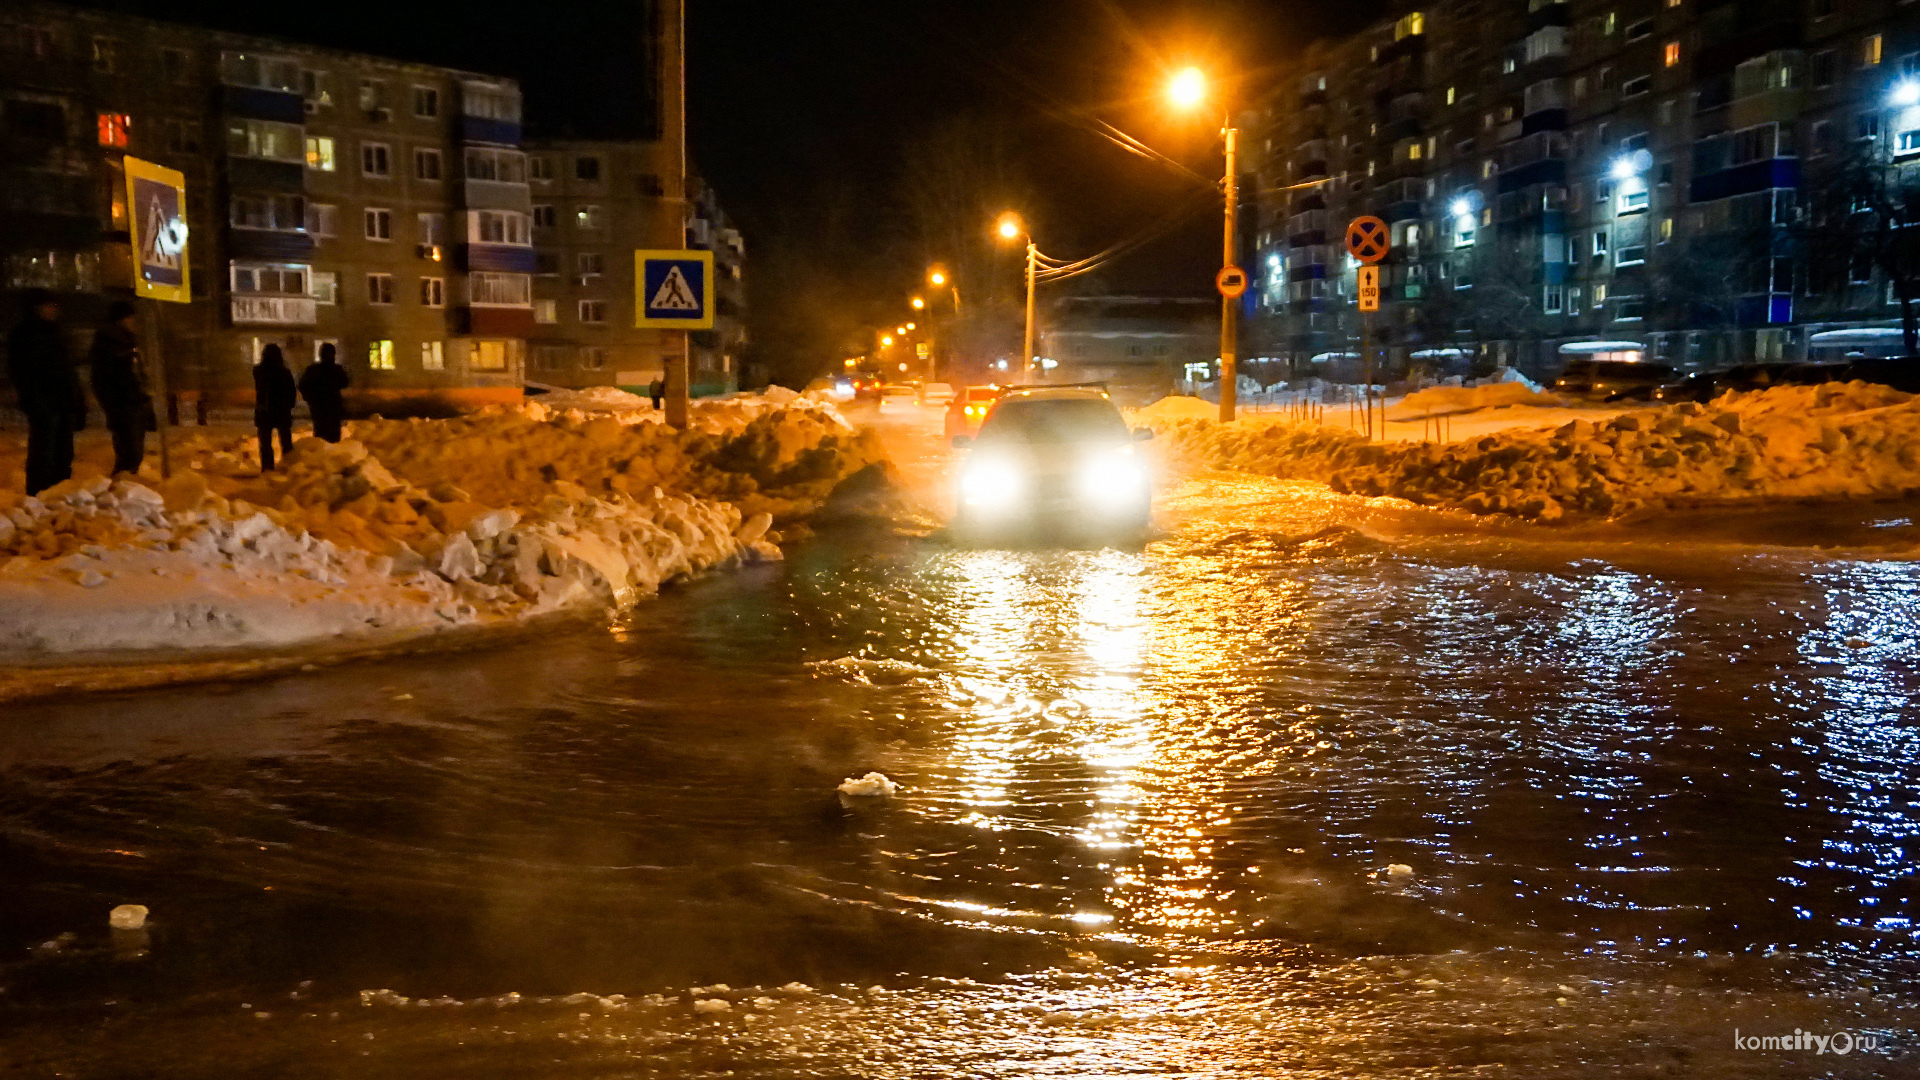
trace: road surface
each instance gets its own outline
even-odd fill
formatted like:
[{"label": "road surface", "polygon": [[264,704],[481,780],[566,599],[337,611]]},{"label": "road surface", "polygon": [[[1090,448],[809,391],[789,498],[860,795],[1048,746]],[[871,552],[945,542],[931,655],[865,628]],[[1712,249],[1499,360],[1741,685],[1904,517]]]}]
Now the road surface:
[{"label": "road surface", "polygon": [[[1804,513],[1686,521],[1652,533],[1503,528],[1239,476],[1163,476],[1159,535],[1143,552],[959,550],[940,539],[938,483],[951,464],[928,415],[880,416],[924,511],[827,527],[783,564],[687,583],[617,621],[468,653],[423,656],[257,682],[9,708],[0,762],[0,1057],[14,1075],[191,1077],[1030,1076],[1891,1076],[1915,1068],[1915,868],[1920,572],[1886,552],[1912,540],[1911,507],[1873,507],[1838,526],[1807,529]],[[1796,1032],[1880,1039],[1900,1055],[1746,1049],[1735,1040]],[[835,787],[873,770],[901,785],[892,799],[842,799]],[[109,933],[107,910],[124,902],[152,909],[145,933]]]}]

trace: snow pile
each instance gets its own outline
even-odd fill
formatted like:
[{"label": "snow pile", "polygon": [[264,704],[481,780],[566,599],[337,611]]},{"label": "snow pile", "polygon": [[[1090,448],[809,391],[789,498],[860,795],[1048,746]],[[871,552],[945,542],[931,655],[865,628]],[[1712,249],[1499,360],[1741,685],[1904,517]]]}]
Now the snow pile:
[{"label": "snow pile", "polygon": [[1854,383],[1771,389],[1723,396],[1707,406],[1691,403],[1640,410],[1595,423],[1581,418],[1555,428],[1512,429],[1456,444],[1371,443],[1346,431],[1279,423],[1221,425],[1191,419],[1156,425],[1168,450],[1197,464],[1328,483],[1336,491],[1540,520],[1621,515],[1662,507],[1797,498],[1843,499],[1899,496],[1920,491],[1920,399],[1882,386]]},{"label": "snow pile", "polygon": [[[779,558],[778,527],[815,511],[840,481],[882,459],[876,436],[851,432],[836,413],[745,402],[753,417],[725,416],[732,435],[603,417],[550,419],[538,405],[442,421],[357,421],[339,445],[302,438],[279,471],[260,476],[252,433],[189,429],[177,440],[175,459],[186,467],[165,483],[110,482],[88,461],[77,478],[32,498],[0,493],[0,654],[289,644],[372,633],[409,635],[568,610],[626,606],[676,577],[743,560]],[[19,449],[16,436],[0,441],[0,473]]]},{"label": "snow pile", "polygon": [[1519,405],[1562,407],[1569,403],[1554,395],[1543,393],[1522,379],[1513,381],[1487,381],[1475,386],[1436,386],[1416,391],[1405,396],[1396,406],[1396,414],[1408,416],[1454,414],[1476,410]]},{"label": "snow pile", "polygon": [[1133,417],[1138,423],[1167,422],[1190,419],[1209,420],[1219,417],[1219,405],[1194,397],[1170,395],[1134,412]]}]

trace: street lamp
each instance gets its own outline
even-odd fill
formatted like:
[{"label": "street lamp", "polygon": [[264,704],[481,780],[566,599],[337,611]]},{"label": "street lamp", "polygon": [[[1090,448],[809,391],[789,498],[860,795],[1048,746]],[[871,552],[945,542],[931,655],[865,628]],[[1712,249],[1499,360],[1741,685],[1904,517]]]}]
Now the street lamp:
[{"label": "street lamp", "polygon": [[1032,360],[1034,355],[1035,309],[1035,277],[1037,266],[1037,249],[1031,235],[1027,233],[1018,216],[1009,211],[999,219],[998,232],[1002,238],[1010,240],[1021,238],[1026,239],[1026,298],[1022,364],[1022,380],[1030,380]]},{"label": "street lamp", "polygon": [[[1219,420],[1230,423],[1235,417],[1237,381],[1237,322],[1236,299],[1223,295],[1220,343],[1220,385]],[[1236,266],[1237,198],[1236,156],[1237,133],[1229,111],[1223,122],[1224,150],[1224,216],[1223,271]],[[1206,77],[1196,68],[1189,67],[1176,74],[1169,86],[1169,97],[1177,108],[1190,111],[1201,107],[1207,98]]]}]

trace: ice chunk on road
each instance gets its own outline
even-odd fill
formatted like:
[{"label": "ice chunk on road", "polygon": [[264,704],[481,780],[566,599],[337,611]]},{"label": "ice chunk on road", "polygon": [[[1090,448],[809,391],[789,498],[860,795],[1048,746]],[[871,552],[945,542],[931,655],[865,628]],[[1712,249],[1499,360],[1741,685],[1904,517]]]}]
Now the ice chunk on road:
[{"label": "ice chunk on road", "polygon": [[123,904],[115,907],[109,912],[109,923],[111,928],[117,930],[137,930],[144,927],[150,910],[145,906],[136,904]]},{"label": "ice chunk on road", "polygon": [[898,789],[898,785],[880,772],[872,771],[859,778],[849,778],[843,781],[837,789],[840,794],[853,797],[892,797]]}]

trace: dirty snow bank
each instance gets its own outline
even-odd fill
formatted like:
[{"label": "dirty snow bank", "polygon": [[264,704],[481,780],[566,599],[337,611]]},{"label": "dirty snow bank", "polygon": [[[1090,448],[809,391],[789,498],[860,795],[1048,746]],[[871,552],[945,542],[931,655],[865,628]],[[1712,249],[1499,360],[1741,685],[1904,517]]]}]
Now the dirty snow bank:
[{"label": "dirty snow bank", "polygon": [[1900,496],[1920,492],[1920,399],[1880,386],[1854,382],[1726,395],[1705,406],[1693,403],[1643,409],[1598,422],[1580,419],[1553,428],[1513,429],[1451,444],[1373,443],[1344,430],[1273,422],[1224,425],[1200,420],[1152,421],[1169,453],[1195,464],[1327,483],[1338,492],[1399,497],[1423,504],[1551,522],[1570,517],[1618,516],[1670,506],[1733,503],[1789,498],[1849,499]]},{"label": "dirty snow bank", "polygon": [[[882,460],[876,437],[854,432],[832,411],[740,400],[683,433],[657,423],[553,413],[538,403],[445,421],[359,421],[339,445],[302,438],[279,471],[261,477],[252,433],[185,428],[177,437],[173,479],[109,482],[93,462],[83,462],[75,479],[33,498],[0,493],[0,656],[89,651],[291,645],[366,634],[411,635],[571,610],[625,606],[674,578],[739,561],[780,558],[777,539],[820,505],[841,480]],[[0,476],[18,461],[20,437],[0,436]]]}]

